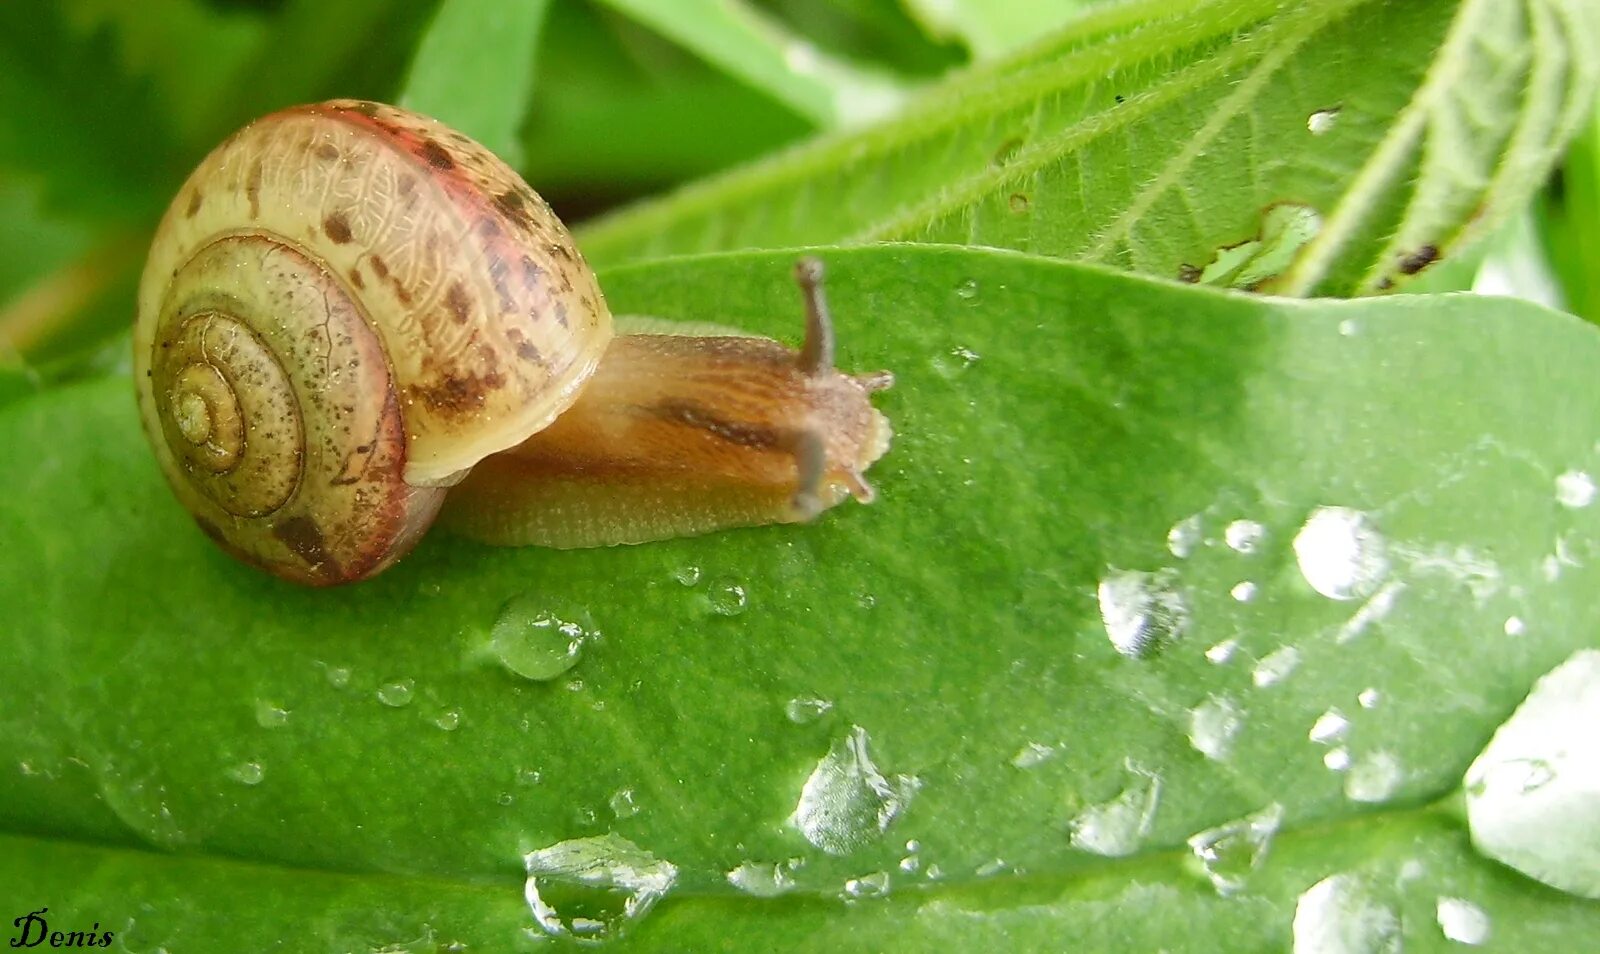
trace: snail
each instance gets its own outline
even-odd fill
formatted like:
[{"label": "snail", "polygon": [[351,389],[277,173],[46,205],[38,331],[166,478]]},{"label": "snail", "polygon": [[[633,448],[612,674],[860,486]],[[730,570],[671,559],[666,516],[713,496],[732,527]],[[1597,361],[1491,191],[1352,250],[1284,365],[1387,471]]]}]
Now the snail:
[{"label": "snail", "polygon": [[718,329],[619,318],[617,334],[597,281],[548,205],[493,153],[435,120],[390,105],[343,100],[289,108],[253,121],[217,147],[187,179],[158,227],[139,288],[134,364],[142,423],[169,484],[204,532],[231,554],[280,577],[315,586],[370,578],[407,553],[437,516],[463,535],[489,543],[567,548],[642,542],[736,526],[805,521],[847,498],[874,498],[862,473],[886,451],[892,430],[869,396],[893,383],[888,371],[853,376],[833,368],[834,338],[815,259],[796,265],[807,318],[802,347]]}]

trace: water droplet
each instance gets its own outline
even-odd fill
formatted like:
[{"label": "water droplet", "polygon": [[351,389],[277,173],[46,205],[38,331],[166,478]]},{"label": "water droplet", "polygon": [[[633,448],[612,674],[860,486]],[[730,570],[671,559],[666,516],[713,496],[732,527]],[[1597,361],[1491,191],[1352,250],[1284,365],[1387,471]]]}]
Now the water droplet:
[{"label": "water droplet", "polygon": [[1236,601],[1243,603],[1251,602],[1255,598],[1258,588],[1254,582],[1248,581],[1242,581],[1230,589],[1230,596]]},{"label": "water droplet", "polygon": [[930,864],[923,875],[930,881],[936,881],[940,880],[945,876],[941,866],[937,864]]},{"label": "water droplet", "polygon": [[506,670],[522,678],[539,681],[551,680],[571,670],[580,659],[584,644],[590,635],[578,624],[560,619],[546,610],[543,599],[532,594],[523,594],[508,601],[502,608],[491,629],[489,651]]},{"label": "water droplet", "polygon": [[1293,546],[1301,573],[1314,590],[1326,597],[1337,600],[1350,600],[1367,596],[1376,589],[1388,571],[1387,547],[1383,538],[1373,526],[1365,513],[1345,507],[1320,507],[1311,514],[1294,539]]},{"label": "water droplet", "polygon": [[1231,749],[1235,735],[1243,724],[1243,714],[1230,698],[1213,695],[1190,711],[1188,738],[1192,746],[1208,758],[1217,761],[1225,760]]},{"label": "water droplet", "polygon": [[1344,738],[1348,731],[1350,724],[1348,719],[1336,708],[1331,708],[1316,719],[1307,736],[1312,742],[1325,745],[1330,745]]},{"label": "water droplet", "polygon": [[329,684],[336,689],[343,689],[349,684],[351,677],[351,671],[348,667],[336,666],[327,666],[325,670],[325,676]]},{"label": "water droplet", "polygon": [[541,784],[543,780],[542,771],[534,768],[521,768],[516,773],[516,781],[518,785],[526,787]]},{"label": "water droplet", "polygon": [[628,818],[637,815],[641,810],[636,800],[634,792],[631,788],[622,788],[613,793],[607,802],[614,816],[619,820]]},{"label": "water droplet", "polygon": [[1130,658],[1143,659],[1155,656],[1184,635],[1189,623],[1189,608],[1183,593],[1178,586],[1178,573],[1169,568],[1153,572],[1116,571],[1100,581],[1098,588],[1099,608],[1109,639],[1118,652]]},{"label": "water droplet", "polygon": [[1359,323],[1351,319],[1345,319],[1340,322],[1338,326],[1338,331],[1341,336],[1350,337],[1359,333]]},{"label": "water droplet", "polygon": [[908,855],[899,860],[899,867],[902,872],[907,873],[915,873],[920,869],[921,863],[920,859],[914,855]]},{"label": "water droplet", "polygon": [[975,366],[981,358],[980,354],[968,348],[958,346],[944,353],[936,354],[930,362],[934,371],[946,379],[953,379]]},{"label": "water droplet", "polygon": [[880,871],[847,880],[844,886],[844,893],[847,897],[856,899],[886,897],[890,892],[890,874]]},{"label": "water droplet", "polygon": [[1339,107],[1312,112],[1307,119],[1307,128],[1312,135],[1321,136],[1333,128],[1340,111]]},{"label": "water droplet", "polygon": [[1266,528],[1258,522],[1246,519],[1232,521],[1225,529],[1225,541],[1230,548],[1242,554],[1251,554],[1257,552],[1266,534]]},{"label": "water droplet", "polygon": [[1525,700],[1497,731],[1466,773],[1467,813],[1473,843],[1479,852],[1550,886],[1583,897],[1600,899],[1600,768],[1600,734],[1593,730],[1600,722],[1600,650],[1581,650],[1538,680]]},{"label": "water droplet", "polygon": [[1275,803],[1257,813],[1199,832],[1187,839],[1187,843],[1205,875],[1219,894],[1228,895],[1243,889],[1251,875],[1263,862],[1283,818],[1284,810],[1282,805]]},{"label": "water droplet", "polygon": [[1503,628],[1506,635],[1511,636],[1519,636],[1524,634],[1526,626],[1523,620],[1517,616],[1510,616],[1505,620]]},{"label": "water droplet", "polygon": [[1360,756],[1350,766],[1344,780],[1344,790],[1346,797],[1354,801],[1371,803],[1385,801],[1393,795],[1403,780],[1403,769],[1398,757],[1389,752],[1379,751]]},{"label": "water droplet", "polygon": [[1137,851],[1150,829],[1159,801],[1161,786],[1160,777],[1129,761],[1126,765],[1130,778],[1121,792],[1107,801],[1090,806],[1077,814],[1070,823],[1070,840],[1073,847],[1103,856],[1118,857],[1129,855]]},{"label": "water droplet", "polygon": [[1292,928],[1294,954],[1400,954],[1402,947],[1402,932],[1399,917],[1393,908],[1383,902],[1369,886],[1353,874],[1341,873],[1324,879],[1302,893],[1297,901]]},{"label": "water droplet", "polygon": [[725,617],[736,617],[746,610],[748,603],[747,593],[743,585],[731,579],[725,579],[713,583],[709,590],[709,607],[714,614]]},{"label": "water droplet", "polygon": [[1007,869],[1008,865],[1003,859],[997,857],[980,865],[975,869],[974,874],[978,877],[983,878],[992,877],[1003,872]]},{"label": "water droplet", "polygon": [[610,833],[601,836],[563,841],[524,855],[526,870],[525,897],[539,926],[548,934],[596,941],[620,938],[630,923],[644,916],[671,888],[677,876],[677,867],[658,858],[623,837]]},{"label": "water droplet", "polygon": [[833,707],[830,701],[817,697],[796,697],[789,700],[785,707],[786,717],[793,723],[799,725],[814,723],[828,713]]},{"label": "water droplet", "polygon": [[1396,598],[1405,588],[1401,581],[1395,580],[1383,584],[1341,627],[1336,636],[1336,643],[1346,643],[1363,634],[1372,624],[1385,618],[1391,610]]},{"label": "water droplet", "polygon": [[966,301],[970,301],[975,300],[979,293],[979,285],[976,279],[972,278],[967,278],[960,282],[955,288],[955,292],[958,297]]},{"label": "water droplet", "polygon": [[440,729],[446,731],[454,731],[462,724],[462,713],[456,709],[447,709],[436,716],[433,723]]},{"label": "water droplet", "polygon": [[1300,661],[1300,652],[1295,646],[1283,646],[1259,660],[1252,671],[1252,681],[1256,687],[1266,687],[1280,682],[1296,669]]},{"label": "water droplet", "polygon": [[263,728],[275,728],[280,727],[288,721],[289,711],[267,700],[257,699],[255,703],[255,716],[257,724]]},{"label": "water droplet", "polygon": [[1056,750],[1051,746],[1029,741],[1010,758],[1010,765],[1020,769],[1032,768],[1048,760],[1056,754]]},{"label": "water droplet", "polygon": [[861,726],[853,726],[848,736],[835,742],[828,753],[820,760],[805,782],[791,821],[810,843],[831,854],[843,854],[878,837],[907,808],[919,785],[917,778],[904,775],[885,777],[873,762],[868,752],[869,736]]},{"label": "water droplet", "polygon": [[1230,638],[1218,643],[1206,650],[1205,655],[1208,661],[1217,665],[1226,664],[1233,656],[1238,648],[1238,640]]},{"label": "water droplet", "polygon": [[673,577],[677,582],[686,587],[692,587],[698,584],[702,576],[702,569],[695,565],[690,564],[679,567],[673,571]]},{"label": "water droplet", "polygon": [[870,610],[876,607],[877,601],[876,597],[869,593],[863,593],[857,599],[857,605],[864,610]]},{"label": "water droplet", "polygon": [[496,797],[497,804],[503,807],[508,807],[512,805],[515,800],[511,792],[502,792]]},{"label": "water droplet", "polygon": [[228,776],[239,783],[249,786],[257,786],[264,778],[264,768],[259,762],[247,761],[231,767],[227,772]]},{"label": "water droplet", "polygon": [[727,881],[739,890],[756,897],[769,898],[779,896],[793,890],[796,882],[783,865],[746,861],[726,873]]},{"label": "water droplet", "polygon": [[1331,771],[1343,772],[1349,769],[1352,759],[1349,750],[1343,746],[1337,746],[1325,753],[1323,757],[1324,767]]},{"label": "water droplet", "polygon": [[379,701],[388,706],[398,708],[407,706],[413,700],[414,680],[407,678],[387,681],[378,687],[376,695]]},{"label": "water droplet", "polygon": [[1593,502],[1597,494],[1597,487],[1591,476],[1584,472],[1569,470],[1556,477],[1556,499],[1563,506],[1575,509],[1587,507]]},{"label": "water droplet", "polygon": [[1177,558],[1183,559],[1188,557],[1201,540],[1201,529],[1202,516],[1199,512],[1174,523],[1167,535],[1168,550]]},{"label": "water droplet", "polygon": [[1450,941],[1473,946],[1481,945],[1487,941],[1491,932],[1491,921],[1488,915],[1478,906],[1464,899],[1452,897],[1439,897],[1436,904],[1436,919],[1442,933]]},{"label": "water droplet", "polygon": [[1375,688],[1370,687],[1363,690],[1358,694],[1357,699],[1360,706],[1366,709],[1373,709],[1381,702],[1381,693]]}]

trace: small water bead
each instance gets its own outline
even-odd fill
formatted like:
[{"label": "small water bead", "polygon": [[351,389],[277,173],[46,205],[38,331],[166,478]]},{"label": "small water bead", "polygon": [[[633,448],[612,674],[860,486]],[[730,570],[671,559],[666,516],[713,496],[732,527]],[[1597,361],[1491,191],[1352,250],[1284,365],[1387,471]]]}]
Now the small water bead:
[{"label": "small water bead", "polygon": [[1340,322],[1338,326],[1338,332],[1341,336],[1350,337],[1359,333],[1360,327],[1358,323],[1351,319],[1345,319]]},{"label": "small water bead", "polygon": [[1343,746],[1337,746],[1324,754],[1323,759],[1324,767],[1331,771],[1342,772],[1348,770],[1352,762],[1352,757],[1348,749]]},{"label": "small water bead", "polygon": [[1570,470],[1559,475],[1556,479],[1556,499],[1564,507],[1578,509],[1589,506],[1594,500],[1597,494],[1597,487],[1592,477],[1587,472]]},{"label": "small water bead", "polygon": [[748,597],[745,587],[737,581],[725,579],[712,584],[709,589],[709,606],[712,613],[725,617],[735,617],[742,614],[748,607]]},{"label": "small water bead", "polygon": [[789,721],[798,725],[810,724],[816,722],[828,713],[833,707],[830,701],[815,696],[803,696],[790,699],[785,706],[785,714]]},{"label": "small water bead", "polygon": [[914,873],[919,870],[921,863],[920,859],[914,855],[908,855],[899,860],[899,867],[902,872],[909,873]]},{"label": "small water bead", "polygon": [[1491,919],[1480,907],[1465,899],[1453,897],[1438,897],[1436,904],[1436,920],[1445,938],[1456,943],[1475,946],[1485,944],[1491,933]]},{"label": "small water bead", "polygon": [[1257,584],[1251,581],[1242,581],[1231,588],[1230,595],[1235,601],[1243,603],[1251,602],[1255,598],[1258,589]]},{"label": "small water bead", "polygon": [[1238,640],[1230,638],[1222,641],[1207,649],[1205,653],[1206,659],[1213,664],[1218,665],[1224,664],[1231,660],[1239,647]]},{"label": "small water bead", "polygon": [[1349,720],[1336,708],[1330,708],[1314,722],[1308,734],[1310,741],[1329,746],[1345,737],[1350,726]]},{"label": "small water bead", "polygon": [[497,804],[503,807],[509,807],[514,803],[515,799],[512,793],[508,792],[502,792],[496,797]]},{"label": "small water bead", "polygon": [[1295,646],[1283,646],[1259,660],[1252,671],[1252,681],[1256,687],[1263,688],[1276,684],[1288,676],[1298,667],[1300,660],[1300,652]]},{"label": "small water bead", "polygon": [[1224,539],[1228,546],[1235,551],[1246,555],[1256,553],[1266,535],[1266,528],[1260,523],[1254,520],[1240,519],[1232,522],[1225,528]]},{"label": "small water bead", "polygon": [[1010,758],[1010,765],[1020,769],[1027,769],[1035,767],[1045,762],[1056,754],[1056,749],[1050,746],[1035,742],[1029,741]]},{"label": "small water bead", "polygon": [[1190,623],[1190,611],[1175,570],[1168,568],[1152,572],[1136,571],[1115,571],[1101,580],[1097,592],[1101,616],[1109,639],[1116,650],[1128,658],[1144,659],[1153,657],[1184,636]]},{"label": "small water bead", "polygon": [[[931,363],[934,371],[947,379],[952,379],[969,370],[979,362],[982,355],[964,346],[957,346],[945,352],[934,356]],[[970,463],[970,459],[964,462]]]},{"label": "small water bead", "polygon": [[1307,129],[1313,136],[1320,136],[1331,130],[1335,125],[1340,111],[1339,107],[1312,112],[1307,118]]},{"label": "small water bead", "polygon": [[440,729],[447,732],[454,731],[462,724],[462,713],[456,709],[447,709],[436,716],[433,723]]},{"label": "small water bead", "polygon": [[1354,874],[1340,873],[1323,879],[1301,894],[1297,900],[1292,926],[1292,954],[1400,954],[1404,937],[1397,912],[1381,899],[1372,887]]},{"label": "small water bead", "polygon": [[972,301],[976,299],[979,293],[979,284],[975,278],[966,278],[957,284],[955,288],[955,292],[958,297],[965,301]]},{"label": "small water bead", "polygon": [[1180,559],[1187,558],[1200,542],[1202,529],[1202,514],[1196,513],[1175,523],[1170,529],[1167,535],[1167,546],[1172,555]]},{"label": "small water bead", "polygon": [[327,666],[325,670],[325,676],[329,684],[336,689],[341,689],[347,687],[350,681],[352,673],[348,667],[336,666]]},{"label": "small water bead", "polygon": [[939,864],[930,864],[924,872],[924,877],[930,881],[936,881],[941,880],[944,876],[944,872],[942,868]]},{"label": "small water bead", "polygon": [[1372,624],[1382,620],[1389,614],[1398,595],[1406,588],[1401,581],[1392,580],[1383,584],[1341,627],[1336,635],[1335,642],[1341,644],[1346,643],[1362,635]]},{"label": "small water bead", "polygon": [[847,880],[844,886],[844,894],[848,897],[854,899],[876,898],[888,896],[891,888],[890,874],[880,871]]},{"label": "small water bead", "polygon": [[1284,810],[1282,805],[1275,803],[1257,813],[1199,832],[1187,839],[1187,843],[1205,875],[1219,894],[1228,895],[1242,890],[1253,872],[1261,865],[1282,822]]},{"label": "small water bead", "polygon": [[409,678],[387,681],[379,686],[376,693],[378,699],[382,704],[395,708],[401,708],[410,704],[413,698],[415,680]]},{"label": "small water bead", "polygon": [[691,564],[679,567],[673,571],[673,578],[681,585],[687,587],[693,587],[701,581],[702,571],[700,567]]},{"label": "small water bead", "polygon": [[992,877],[1005,871],[1008,867],[1007,863],[1002,859],[997,857],[980,865],[975,869],[974,874],[979,877],[984,878]]},{"label": "small water bead", "polygon": [[795,888],[796,882],[785,866],[775,863],[771,864],[746,861],[726,873],[727,881],[739,890],[754,897],[769,898],[786,894]]},{"label": "small water bead", "polygon": [[632,788],[622,788],[613,793],[607,802],[613,814],[619,820],[629,818],[638,814],[641,810]]},{"label": "small water bead", "polygon": [[1363,755],[1352,763],[1345,775],[1344,788],[1346,797],[1353,801],[1370,803],[1387,801],[1399,787],[1404,777],[1403,768],[1397,756],[1388,752],[1378,751]]},{"label": "small water bead", "polygon": [[261,698],[255,701],[255,718],[258,725],[263,728],[275,728],[283,726],[289,718],[289,711]]},{"label": "small water bead", "polygon": [[1511,616],[1506,619],[1503,626],[1504,633],[1509,636],[1519,636],[1524,634],[1526,630],[1525,622],[1519,616]]},{"label": "small water bead", "polygon": [[1379,705],[1381,701],[1381,693],[1375,688],[1368,688],[1363,690],[1358,694],[1357,699],[1360,706],[1366,709],[1372,709]]},{"label": "small water bead", "polygon": [[668,893],[677,878],[677,867],[658,858],[626,839],[611,833],[600,836],[563,841],[527,854],[524,858],[527,875],[525,897],[537,923],[549,936],[569,936],[588,941],[612,940],[622,935],[629,925],[645,915],[653,905]]},{"label": "small water bead", "polygon": [[1073,847],[1103,856],[1120,857],[1131,854],[1138,850],[1149,831],[1160,800],[1161,782],[1160,777],[1129,761],[1126,766],[1130,777],[1122,791],[1111,799],[1088,807],[1078,813],[1069,823],[1070,841]]},{"label": "small water bead", "polygon": [[1311,587],[1325,597],[1341,601],[1362,598],[1373,593],[1388,572],[1387,544],[1365,513],[1347,507],[1318,507],[1308,518],[1294,539],[1293,546],[1300,572]]},{"label": "small water bead", "polygon": [[506,670],[519,677],[537,681],[551,680],[571,670],[580,659],[585,642],[591,636],[580,624],[560,619],[546,609],[543,599],[532,594],[523,594],[508,601],[502,608],[490,631],[489,651]]},{"label": "small water bead", "polygon": [[844,854],[881,836],[891,823],[905,811],[920,784],[915,777],[903,775],[883,776],[868,753],[869,737],[863,728],[854,725],[846,737],[837,741],[817,764],[804,784],[791,821],[810,843],[830,854]]},{"label": "small water bead", "polygon": [[543,779],[542,771],[538,769],[530,768],[517,769],[516,776],[517,784],[524,787],[537,785],[542,783]]},{"label": "small water bead", "polygon": [[1209,759],[1217,761],[1225,760],[1229,753],[1236,735],[1243,724],[1243,714],[1234,702],[1225,696],[1213,695],[1190,711],[1188,738],[1192,746]]},{"label": "small water bead", "polygon": [[227,772],[228,776],[239,783],[249,786],[256,786],[264,779],[264,769],[260,762],[253,761],[247,761],[231,767]]}]

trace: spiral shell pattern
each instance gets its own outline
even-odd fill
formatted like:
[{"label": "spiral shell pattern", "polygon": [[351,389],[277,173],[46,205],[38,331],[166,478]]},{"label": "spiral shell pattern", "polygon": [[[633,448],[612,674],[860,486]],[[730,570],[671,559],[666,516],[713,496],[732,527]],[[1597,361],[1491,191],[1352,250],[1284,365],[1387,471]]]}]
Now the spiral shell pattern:
[{"label": "spiral shell pattern", "polygon": [[425,117],[373,103],[337,101],[278,112],[245,127],[210,154],[185,183],[158,229],[140,288],[134,359],[141,415],[168,481],[204,530],[231,552],[280,576],[317,585],[370,577],[407,551],[432,518],[446,488],[482,457],[524,441],[568,407],[606,349],[612,326],[599,289],[560,222],[514,172],[471,140]]}]

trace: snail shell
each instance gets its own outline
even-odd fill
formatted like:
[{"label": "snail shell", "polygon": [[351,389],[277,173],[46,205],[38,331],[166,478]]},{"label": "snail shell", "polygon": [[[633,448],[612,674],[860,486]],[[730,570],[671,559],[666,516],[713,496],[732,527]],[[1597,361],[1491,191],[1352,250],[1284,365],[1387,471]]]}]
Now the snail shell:
[{"label": "snail shell", "polygon": [[833,335],[820,288],[821,264],[807,259],[796,269],[807,307],[807,338],[798,353],[773,340],[731,333],[649,329],[618,337],[594,277],[550,208],[508,167],[470,139],[426,117],[366,101],[335,101],[276,112],[243,128],[209,155],[185,183],[158,228],[140,286],[134,367],[142,421],[167,480],[203,530],[233,555],[287,579],[319,586],[368,578],[407,552],[450,496],[449,519],[463,533],[486,542],[567,547],[631,543],[734,526],[806,520],[845,498],[872,499],[863,472],[888,448],[890,426],[868,397],[893,381],[886,371],[857,377],[833,369]]},{"label": "snail shell", "polygon": [[611,320],[599,288],[560,221],[508,166],[461,134],[425,117],[369,102],[337,101],[276,112],[245,127],[207,156],[181,189],[157,231],[140,287],[134,363],[142,420],[173,490],[207,533],[235,555],[287,578],[315,584],[369,577],[405,552],[439,509],[445,489],[482,457],[513,446],[545,426],[574,401],[611,339]]}]

